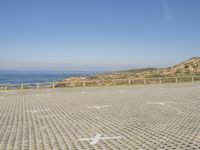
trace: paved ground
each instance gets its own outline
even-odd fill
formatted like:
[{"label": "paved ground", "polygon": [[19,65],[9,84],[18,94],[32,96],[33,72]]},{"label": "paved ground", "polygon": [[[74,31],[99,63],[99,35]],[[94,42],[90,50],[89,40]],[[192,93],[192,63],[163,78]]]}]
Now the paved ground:
[{"label": "paved ground", "polygon": [[183,150],[200,149],[200,83],[178,84],[155,85],[111,87],[95,88],[56,89],[35,90],[15,91],[0,92],[0,150],[19,150],[24,149],[35,150],[67,149],[74,150],[112,150],[134,150],[138,149],[143,150],[169,150],[174,149]]}]

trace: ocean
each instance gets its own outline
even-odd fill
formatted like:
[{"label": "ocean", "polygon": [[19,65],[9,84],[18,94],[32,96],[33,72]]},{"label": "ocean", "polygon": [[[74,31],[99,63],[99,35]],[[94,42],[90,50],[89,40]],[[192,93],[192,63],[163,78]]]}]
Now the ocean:
[{"label": "ocean", "polygon": [[84,76],[93,75],[97,73],[98,72],[76,71],[70,71],[66,72],[62,71],[0,71],[0,84],[14,84],[29,83],[46,82],[51,81],[55,81],[62,80],[65,78],[72,76]]}]

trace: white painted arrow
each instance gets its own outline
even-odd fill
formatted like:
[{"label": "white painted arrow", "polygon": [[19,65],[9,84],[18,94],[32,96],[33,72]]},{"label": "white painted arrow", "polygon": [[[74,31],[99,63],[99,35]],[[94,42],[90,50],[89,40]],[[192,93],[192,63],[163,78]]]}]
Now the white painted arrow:
[{"label": "white painted arrow", "polygon": [[79,139],[79,141],[92,141],[88,144],[93,145],[94,145],[100,141],[98,140],[105,140],[114,139],[118,139],[123,138],[121,136],[107,137],[100,137],[103,135],[99,134],[95,134],[97,135],[93,138],[87,138]]}]

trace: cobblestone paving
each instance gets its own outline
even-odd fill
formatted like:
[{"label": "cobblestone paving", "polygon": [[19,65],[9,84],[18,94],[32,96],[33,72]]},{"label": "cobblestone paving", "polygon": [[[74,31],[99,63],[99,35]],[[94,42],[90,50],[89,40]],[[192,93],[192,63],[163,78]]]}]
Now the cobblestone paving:
[{"label": "cobblestone paving", "polygon": [[113,150],[171,150],[175,149],[180,150],[185,150],[200,149],[200,83],[194,83],[192,84],[176,84],[156,85],[134,86],[105,87],[97,88],[54,89],[14,91],[0,92],[0,150],[52,150],[50,149],[59,150]]}]

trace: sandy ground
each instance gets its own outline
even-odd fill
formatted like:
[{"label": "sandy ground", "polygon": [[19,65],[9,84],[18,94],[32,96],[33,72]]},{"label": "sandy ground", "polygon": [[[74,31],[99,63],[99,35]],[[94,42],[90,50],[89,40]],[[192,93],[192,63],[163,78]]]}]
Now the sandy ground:
[{"label": "sandy ground", "polygon": [[95,88],[53,89],[34,90],[14,91],[0,92],[0,150],[35,150],[49,150],[53,149],[58,150],[102,150],[156,150],[172,150],[170,149],[185,150],[200,149],[200,83],[190,83],[188,84],[175,84],[131,86],[107,87]]}]

